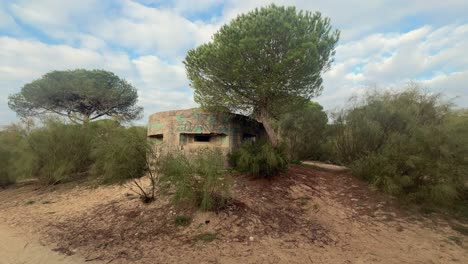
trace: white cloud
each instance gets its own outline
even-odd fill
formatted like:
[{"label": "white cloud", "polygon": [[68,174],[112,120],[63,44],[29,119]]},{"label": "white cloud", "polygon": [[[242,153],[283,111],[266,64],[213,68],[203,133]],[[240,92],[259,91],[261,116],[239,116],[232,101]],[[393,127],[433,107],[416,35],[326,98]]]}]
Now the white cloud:
[{"label": "white cloud", "polygon": [[73,38],[75,33],[82,29],[94,25],[96,21],[100,19],[109,6],[105,4],[105,1],[95,0],[66,1],[58,0],[36,0],[32,1],[24,0],[19,0],[6,4],[13,15],[24,24],[26,24],[54,38],[67,39]]},{"label": "white cloud", "polygon": [[180,89],[188,87],[188,82],[185,73],[185,69],[183,63],[177,64],[169,64],[164,62],[156,56],[142,56],[132,61],[136,67],[139,73],[139,77],[142,82],[149,86],[154,87],[154,89],[167,90],[171,90]]},{"label": "white cloud", "polygon": [[468,72],[468,56],[461,56],[468,48],[468,37],[467,32],[468,24],[446,26],[439,28],[424,26],[406,33],[381,33],[369,35],[362,39],[342,44],[337,47],[336,61],[329,72],[324,74],[324,85],[325,89],[323,95],[317,98],[327,108],[333,108],[341,104],[354,93],[360,93],[367,87],[402,87],[412,81],[420,82],[424,86],[436,91],[444,92],[449,96],[459,98],[454,101],[460,105],[468,105],[468,98],[460,91],[467,88],[461,88]]},{"label": "white cloud", "polygon": [[190,21],[179,13],[178,9],[160,8],[153,8],[129,0],[115,1],[84,0],[76,1],[45,0],[25,1],[12,2],[8,6],[16,18],[52,38],[62,40],[72,45],[76,42],[83,47],[96,49],[101,48],[105,42],[110,42],[115,46],[125,48],[139,54],[154,53],[168,57],[176,56],[195,46],[208,41],[219,25],[215,25],[199,21]]},{"label": "white cloud", "polygon": [[117,18],[110,17],[93,27],[92,32],[97,35],[103,38],[128,48],[135,48],[140,52],[154,52],[168,56],[173,56],[201,43],[208,41],[211,35],[215,30],[214,26],[200,22],[192,22],[174,11],[167,9],[162,9],[152,8],[133,2],[127,1],[122,3],[122,16]]},{"label": "white cloud", "polygon": [[438,75],[431,79],[421,81],[421,85],[424,87],[430,88],[432,91],[444,94],[447,99],[451,100],[459,106],[464,107],[468,107],[468,70],[450,73],[448,74],[442,74]]}]

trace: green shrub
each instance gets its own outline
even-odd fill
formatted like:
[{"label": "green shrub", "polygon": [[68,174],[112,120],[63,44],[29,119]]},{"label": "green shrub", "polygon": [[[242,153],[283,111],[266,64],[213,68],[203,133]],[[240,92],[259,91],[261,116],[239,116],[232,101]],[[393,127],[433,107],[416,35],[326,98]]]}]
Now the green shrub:
[{"label": "green shrub", "polygon": [[[1,142],[0,149],[0,187],[4,187],[11,184],[15,183],[16,180],[15,175],[11,175],[11,169],[9,165],[9,162],[11,162],[11,154],[10,152],[3,143],[4,142]],[[0,133],[0,138],[3,137],[2,133],[1,135]],[[0,141],[2,141],[1,138]]]},{"label": "green shrub", "polygon": [[401,92],[375,92],[367,95],[361,104],[341,114],[335,123],[336,135],[333,141],[337,155],[336,159],[350,166],[354,174],[372,183],[380,189],[413,201],[449,205],[460,199],[467,199],[462,197],[466,189],[468,165],[468,119],[466,113],[452,110],[450,105],[443,102],[438,95],[427,94],[416,88],[411,88]]},{"label": "green shrub", "polygon": [[20,179],[30,177],[31,173],[30,171],[34,166],[35,162],[34,158],[28,150],[27,139],[28,127],[20,123],[18,124],[13,124],[6,127],[0,131],[0,186],[5,186],[13,183]]},{"label": "green shrub", "polygon": [[180,152],[174,152],[168,153],[162,157],[157,165],[157,169],[160,176],[159,183],[163,191],[170,189],[174,190],[173,202],[177,205],[181,206],[190,205],[199,207],[202,210],[214,210],[223,207],[230,194],[231,181],[228,175],[225,175],[224,163],[224,159],[220,150],[203,149],[190,155],[190,157]]},{"label": "green shrub", "polygon": [[19,133],[15,133],[15,131],[11,131],[11,129],[6,129],[0,132],[0,188],[11,184],[15,182],[15,176],[12,172],[11,163],[13,161],[14,157],[13,158],[14,147],[17,142],[20,141],[20,137]]},{"label": "green shrub", "polygon": [[44,126],[36,129],[32,130],[27,139],[30,153],[34,156],[35,162],[30,169],[33,175],[37,177],[42,183],[51,184],[76,178],[82,178],[86,176],[92,161],[90,155],[93,135],[90,129],[81,125],[68,124],[55,120],[46,120]]},{"label": "green shrub", "polygon": [[93,124],[92,130],[94,130],[93,147],[91,152],[91,156],[94,162],[92,166],[91,177],[101,179],[103,183],[122,183],[129,179],[139,178],[143,176],[147,168],[146,157],[149,146],[146,135],[147,131],[145,127],[131,127],[127,128],[119,125],[118,123],[107,120],[111,122],[104,122]]},{"label": "green shrub", "polygon": [[4,186],[15,182],[15,179],[37,177],[43,184],[50,184],[77,179],[84,179],[90,175],[106,183],[122,182],[128,179],[141,177],[147,168],[146,155],[149,148],[145,127],[125,127],[112,120],[100,120],[84,125],[65,123],[59,119],[47,118],[40,127],[35,128],[28,124],[13,124],[0,131],[0,186]]},{"label": "green shrub", "polygon": [[280,172],[287,170],[287,160],[284,153],[284,147],[273,148],[269,143],[260,141],[258,142],[246,142],[239,148],[231,153],[230,158],[230,163],[237,171],[249,174],[256,177],[270,177],[276,175]]},{"label": "green shrub", "polygon": [[319,104],[314,102],[309,102],[305,107],[294,111],[283,114],[280,118],[279,123],[279,128],[282,139],[286,146],[285,150],[289,159],[297,161],[309,159],[315,160],[319,160],[323,159],[324,153],[323,144],[328,121],[327,114],[323,111],[323,107]]}]

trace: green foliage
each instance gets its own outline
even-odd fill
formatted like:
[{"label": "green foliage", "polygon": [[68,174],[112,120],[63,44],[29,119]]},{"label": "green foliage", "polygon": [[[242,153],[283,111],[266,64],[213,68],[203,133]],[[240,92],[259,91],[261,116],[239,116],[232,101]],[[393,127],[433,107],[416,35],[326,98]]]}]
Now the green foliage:
[{"label": "green foliage", "polygon": [[6,127],[0,131],[0,186],[8,185],[13,183],[17,180],[29,177],[32,173],[31,168],[33,168],[36,161],[33,155],[28,150],[27,137],[31,126],[34,125],[28,120],[22,124],[13,124]]},{"label": "green foliage", "polygon": [[173,201],[176,205],[182,206],[189,205],[198,206],[201,210],[215,210],[223,207],[229,197],[231,184],[230,179],[225,173],[223,156],[220,150],[215,150],[205,149],[194,153],[189,157],[180,152],[174,152],[168,153],[162,157],[157,167],[160,176],[159,183],[163,191],[171,188],[175,191]]},{"label": "green foliage", "polygon": [[29,200],[25,202],[25,205],[33,205],[35,202],[36,201],[30,200]]},{"label": "green foliage", "polygon": [[455,201],[467,198],[462,196],[466,189],[468,165],[468,119],[466,113],[453,111],[449,105],[441,101],[440,96],[427,94],[416,87],[411,87],[402,92],[374,92],[367,95],[361,104],[341,114],[336,123],[337,135],[334,142],[338,156],[337,159],[350,166],[354,174],[360,176],[386,192],[397,195],[413,201],[450,205]]},{"label": "green foliage", "polygon": [[202,107],[225,111],[250,113],[256,119],[264,124],[271,142],[276,147],[277,138],[271,122],[292,105],[297,104],[302,105],[303,101],[319,94],[322,89],[322,82],[321,73],[329,68],[339,36],[339,32],[332,29],[329,18],[323,18],[319,12],[298,11],[293,7],[282,7],[271,5],[239,16],[223,27],[213,36],[212,41],[188,52],[184,62],[192,86],[195,90],[194,98]]},{"label": "green foliage", "polygon": [[103,116],[111,116],[119,118],[121,120],[130,120],[138,118],[143,108],[135,106],[138,97],[136,88],[127,82],[110,72],[99,70],[90,70],[78,69],[79,70],[59,71],[54,71],[46,74],[39,79],[27,84],[22,87],[21,92],[9,96],[8,106],[22,117],[27,117],[39,115],[46,113],[53,113],[68,117],[73,122],[87,122]]},{"label": "green foliage", "polygon": [[190,224],[191,220],[191,218],[187,216],[183,215],[179,215],[175,217],[174,222],[176,226],[188,226]]},{"label": "green foliage", "polygon": [[17,177],[12,172],[13,168],[12,167],[12,162],[14,162],[15,156],[15,146],[21,141],[22,137],[20,132],[13,126],[11,126],[0,132],[0,187],[6,186],[15,182]]},{"label": "green foliage", "polygon": [[246,142],[239,148],[231,153],[230,158],[231,164],[237,171],[247,173],[256,177],[269,177],[274,176],[287,169],[287,160],[285,156],[283,147],[274,148],[271,144],[259,141],[260,142]]},{"label": "green foliage", "polygon": [[325,133],[328,120],[327,116],[320,104],[313,102],[309,102],[304,108],[289,112],[281,116],[279,124],[280,133],[287,146],[286,150],[290,160],[304,160],[309,159],[318,160],[322,159],[324,150],[322,146],[325,138]]},{"label": "green foliage", "polygon": [[141,127],[134,127],[126,128],[111,120],[103,120],[92,122],[87,126],[75,124],[68,124],[58,119],[49,118],[44,120],[42,126],[34,128],[17,125],[11,125],[0,132],[0,179],[1,185],[12,184],[16,179],[25,178],[38,178],[43,184],[51,184],[78,179],[83,179],[89,176],[99,178],[101,182],[122,182],[126,179],[142,177],[146,168],[146,152],[148,147],[146,137],[146,129]]},{"label": "green foliage", "polygon": [[143,127],[131,127],[127,128],[119,125],[115,122],[100,123],[96,122],[92,128],[95,135],[93,142],[93,148],[91,154],[92,159],[95,161],[92,166],[91,175],[96,178],[101,178],[104,183],[122,183],[130,179],[140,178],[144,175],[147,168],[147,164],[146,157],[149,146],[147,140],[147,130]]},{"label": "green foliage", "polygon": [[204,233],[196,236],[196,239],[204,242],[209,242],[213,241],[217,238],[217,234],[216,233],[206,232],[208,233]]},{"label": "green foliage", "polygon": [[34,156],[35,162],[30,169],[32,175],[38,178],[42,182],[46,184],[52,184],[77,178],[82,178],[87,172],[92,161],[89,155],[92,147],[92,135],[88,129],[80,125],[66,124],[58,120],[52,119],[48,119],[42,127],[32,130],[28,136],[27,140],[30,153]]}]

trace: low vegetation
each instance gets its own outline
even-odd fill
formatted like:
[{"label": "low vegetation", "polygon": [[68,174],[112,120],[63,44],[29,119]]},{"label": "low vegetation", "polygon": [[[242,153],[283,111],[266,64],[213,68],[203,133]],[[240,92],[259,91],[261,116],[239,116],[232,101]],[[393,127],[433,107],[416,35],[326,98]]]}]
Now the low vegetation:
[{"label": "low vegetation", "polygon": [[53,118],[46,118],[39,127],[29,126],[22,124],[12,125],[0,132],[1,146],[0,150],[1,160],[6,164],[0,168],[2,186],[13,182],[17,179],[36,178],[43,184],[54,184],[74,180],[90,179],[104,183],[121,182],[128,179],[140,177],[145,174],[146,166],[145,156],[146,150],[146,129],[142,127],[132,127],[126,128],[111,120],[104,120],[93,122],[88,126],[66,123],[59,119]]},{"label": "low vegetation", "polygon": [[216,233],[206,232],[208,233],[203,233],[197,236],[196,237],[197,240],[205,242],[210,242],[214,241],[217,237]]},{"label": "low vegetation", "polygon": [[396,195],[408,200],[418,202],[425,202],[442,205],[450,205],[461,199],[466,199],[466,189],[468,165],[468,117],[466,112],[456,111],[438,95],[425,93],[416,87],[410,87],[402,92],[373,92],[368,94],[352,108],[342,112],[338,117],[335,123],[336,135],[332,140],[336,155],[334,159],[339,162],[349,165],[352,170],[353,174],[366,180],[385,192]]},{"label": "low vegetation", "polygon": [[325,147],[323,143],[325,136],[328,121],[327,114],[323,111],[323,107],[319,104],[314,102],[310,102],[302,108],[297,109],[293,111],[284,113],[280,119],[278,127],[279,132],[286,146],[286,152],[289,159],[293,162],[304,160],[319,160],[324,157]]},{"label": "low vegetation", "polygon": [[103,182],[108,183],[122,183],[130,179],[138,178],[145,174],[147,167],[147,163],[146,156],[149,150],[146,133],[148,133],[144,127],[131,127],[127,128],[119,125],[115,122],[108,120],[95,122],[93,129],[95,136],[93,140],[93,147],[91,153],[92,160],[95,160],[92,166],[91,175],[95,178],[102,178]]},{"label": "low vegetation", "polygon": [[230,163],[237,171],[249,174],[255,177],[272,177],[287,169],[287,159],[285,154],[284,147],[278,147],[274,148],[270,143],[262,141],[257,142],[246,142],[239,148],[230,154]]},{"label": "low vegetation", "polygon": [[191,218],[187,216],[183,215],[177,215],[174,220],[174,224],[177,226],[188,226],[191,222]]},{"label": "low vegetation", "polygon": [[159,175],[159,184],[163,192],[167,192],[171,190],[174,192],[173,199],[174,204],[178,206],[194,206],[204,210],[216,210],[224,207],[230,195],[231,181],[229,175],[225,173],[224,160],[222,153],[216,149],[203,149],[188,156],[181,152],[170,152],[163,156],[156,168]]},{"label": "low vegetation", "polygon": [[15,182],[18,174],[18,169],[21,167],[16,162],[20,154],[18,152],[22,141],[21,128],[15,125],[11,125],[0,132],[0,188],[11,184]]}]

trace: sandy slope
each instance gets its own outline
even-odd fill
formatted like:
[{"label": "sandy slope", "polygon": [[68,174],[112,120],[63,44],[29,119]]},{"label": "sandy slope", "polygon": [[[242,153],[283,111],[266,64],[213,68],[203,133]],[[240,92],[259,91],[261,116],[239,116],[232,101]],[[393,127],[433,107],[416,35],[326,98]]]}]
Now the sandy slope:
[{"label": "sandy slope", "polygon": [[[50,248],[65,254],[83,257],[89,261],[98,261],[114,263],[468,263],[468,239],[451,228],[452,220],[433,215],[426,217],[397,208],[394,201],[369,189],[367,185],[351,176],[346,171],[330,171],[307,167],[292,166],[288,174],[273,180],[252,180],[243,176],[236,177],[233,193],[234,200],[228,208],[217,213],[203,213],[191,211],[176,211],[165,197],[159,197],[157,201],[149,205],[143,205],[122,186],[100,187],[95,189],[72,185],[59,186],[52,190],[38,189],[34,184],[0,191],[0,220],[6,225],[12,226],[27,237],[38,238]],[[182,214],[191,216],[194,220],[186,227],[174,226],[174,216]],[[207,233],[216,234],[216,240],[209,242],[200,241],[199,236]],[[0,233],[0,241],[4,244],[7,239]],[[0,246],[0,255],[5,254],[6,248]],[[24,238],[17,245],[30,241]]]}]

